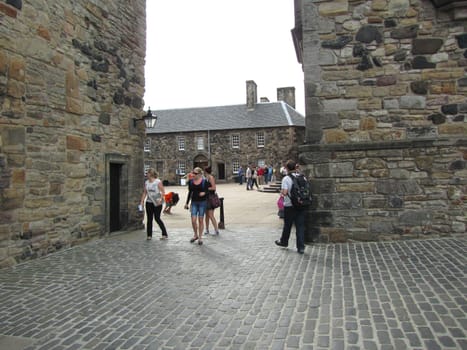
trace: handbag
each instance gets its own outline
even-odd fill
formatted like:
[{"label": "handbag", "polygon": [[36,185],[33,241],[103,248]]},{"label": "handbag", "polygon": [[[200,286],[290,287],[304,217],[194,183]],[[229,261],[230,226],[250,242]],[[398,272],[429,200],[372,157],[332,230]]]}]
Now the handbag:
[{"label": "handbag", "polygon": [[284,197],[282,196],[280,196],[277,201],[277,205],[279,210],[283,210],[284,208]]},{"label": "handbag", "polygon": [[212,209],[218,208],[220,205],[220,200],[217,194],[217,192],[213,192],[215,193],[210,193],[208,197],[209,204]]}]

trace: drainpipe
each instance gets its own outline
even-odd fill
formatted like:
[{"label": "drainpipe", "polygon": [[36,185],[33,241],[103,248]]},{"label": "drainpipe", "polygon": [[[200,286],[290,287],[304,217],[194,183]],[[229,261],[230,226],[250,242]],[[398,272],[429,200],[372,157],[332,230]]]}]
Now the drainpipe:
[{"label": "drainpipe", "polygon": [[208,130],[208,150],[209,162],[209,166],[212,166],[211,151],[211,147],[210,142],[211,144],[210,137],[210,130]]}]

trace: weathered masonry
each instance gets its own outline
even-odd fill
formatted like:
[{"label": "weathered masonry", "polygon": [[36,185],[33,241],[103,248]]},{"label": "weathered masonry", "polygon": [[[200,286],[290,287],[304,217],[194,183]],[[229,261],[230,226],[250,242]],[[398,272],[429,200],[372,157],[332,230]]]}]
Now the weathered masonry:
[{"label": "weathered masonry", "polygon": [[303,67],[305,78],[306,116],[306,145],[300,147],[300,158],[312,180],[316,201],[307,220],[307,240],[335,241],[400,239],[417,237],[465,234],[467,218],[466,198],[467,178],[466,162],[467,154],[467,7],[466,1],[386,0],[363,1],[343,0],[328,1],[295,0],[296,24],[293,33],[297,56]]},{"label": "weathered masonry", "polygon": [[140,196],[142,180],[144,123],[134,123],[132,118],[140,118],[143,114],[145,39],[145,0],[64,1],[54,0],[10,1],[0,0],[0,267],[13,264],[24,259],[42,255],[79,242],[133,225],[138,221],[135,208]]}]

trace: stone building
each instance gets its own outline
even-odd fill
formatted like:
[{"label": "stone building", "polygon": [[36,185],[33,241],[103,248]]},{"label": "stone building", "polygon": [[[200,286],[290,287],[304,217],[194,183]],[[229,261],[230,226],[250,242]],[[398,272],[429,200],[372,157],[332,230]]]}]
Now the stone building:
[{"label": "stone building", "polygon": [[143,160],[144,123],[133,121],[143,116],[144,73],[146,37],[145,0],[60,1],[56,0],[4,1],[0,3],[0,253],[0,267],[14,264],[19,261],[38,256],[135,224],[138,215],[135,209],[141,195]]},{"label": "stone building", "polygon": [[393,0],[356,1],[350,0],[325,1],[295,0],[295,27],[292,31],[298,60],[303,65],[305,79],[306,127],[306,145],[300,146],[300,158],[307,172],[313,179],[315,202],[307,221],[307,239],[328,241],[403,239],[417,237],[462,234],[466,233],[467,143],[467,5],[465,1]]},{"label": "stone building", "polygon": [[246,81],[246,104],[210,107],[161,110],[154,112],[158,117],[156,128],[148,130],[145,146],[145,167],[155,167],[161,178],[170,183],[183,183],[183,177],[195,166],[205,167],[210,164],[218,181],[234,181],[240,166],[244,168],[249,164],[260,166],[272,164],[278,170],[282,161],[298,157],[298,145],[303,143],[305,132],[305,117],[295,110],[295,89],[292,87],[276,89],[279,102],[269,102],[266,98],[262,98],[260,103],[257,102],[257,87],[254,81]]}]

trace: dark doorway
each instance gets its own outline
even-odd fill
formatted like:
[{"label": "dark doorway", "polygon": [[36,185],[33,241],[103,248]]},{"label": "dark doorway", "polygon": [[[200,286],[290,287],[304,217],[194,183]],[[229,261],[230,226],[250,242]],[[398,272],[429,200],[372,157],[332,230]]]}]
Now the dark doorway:
[{"label": "dark doorway", "polygon": [[218,166],[218,179],[221,180],[225,180],[225,164],[223,163],[219,163]]},{"label": "dark doorway", "polygon": [[122,164],[109,163],[110,197],[110,225],[109,227],[111,232],[117,231],[121,229],[120,212],[120,188],[122,169]]}]

